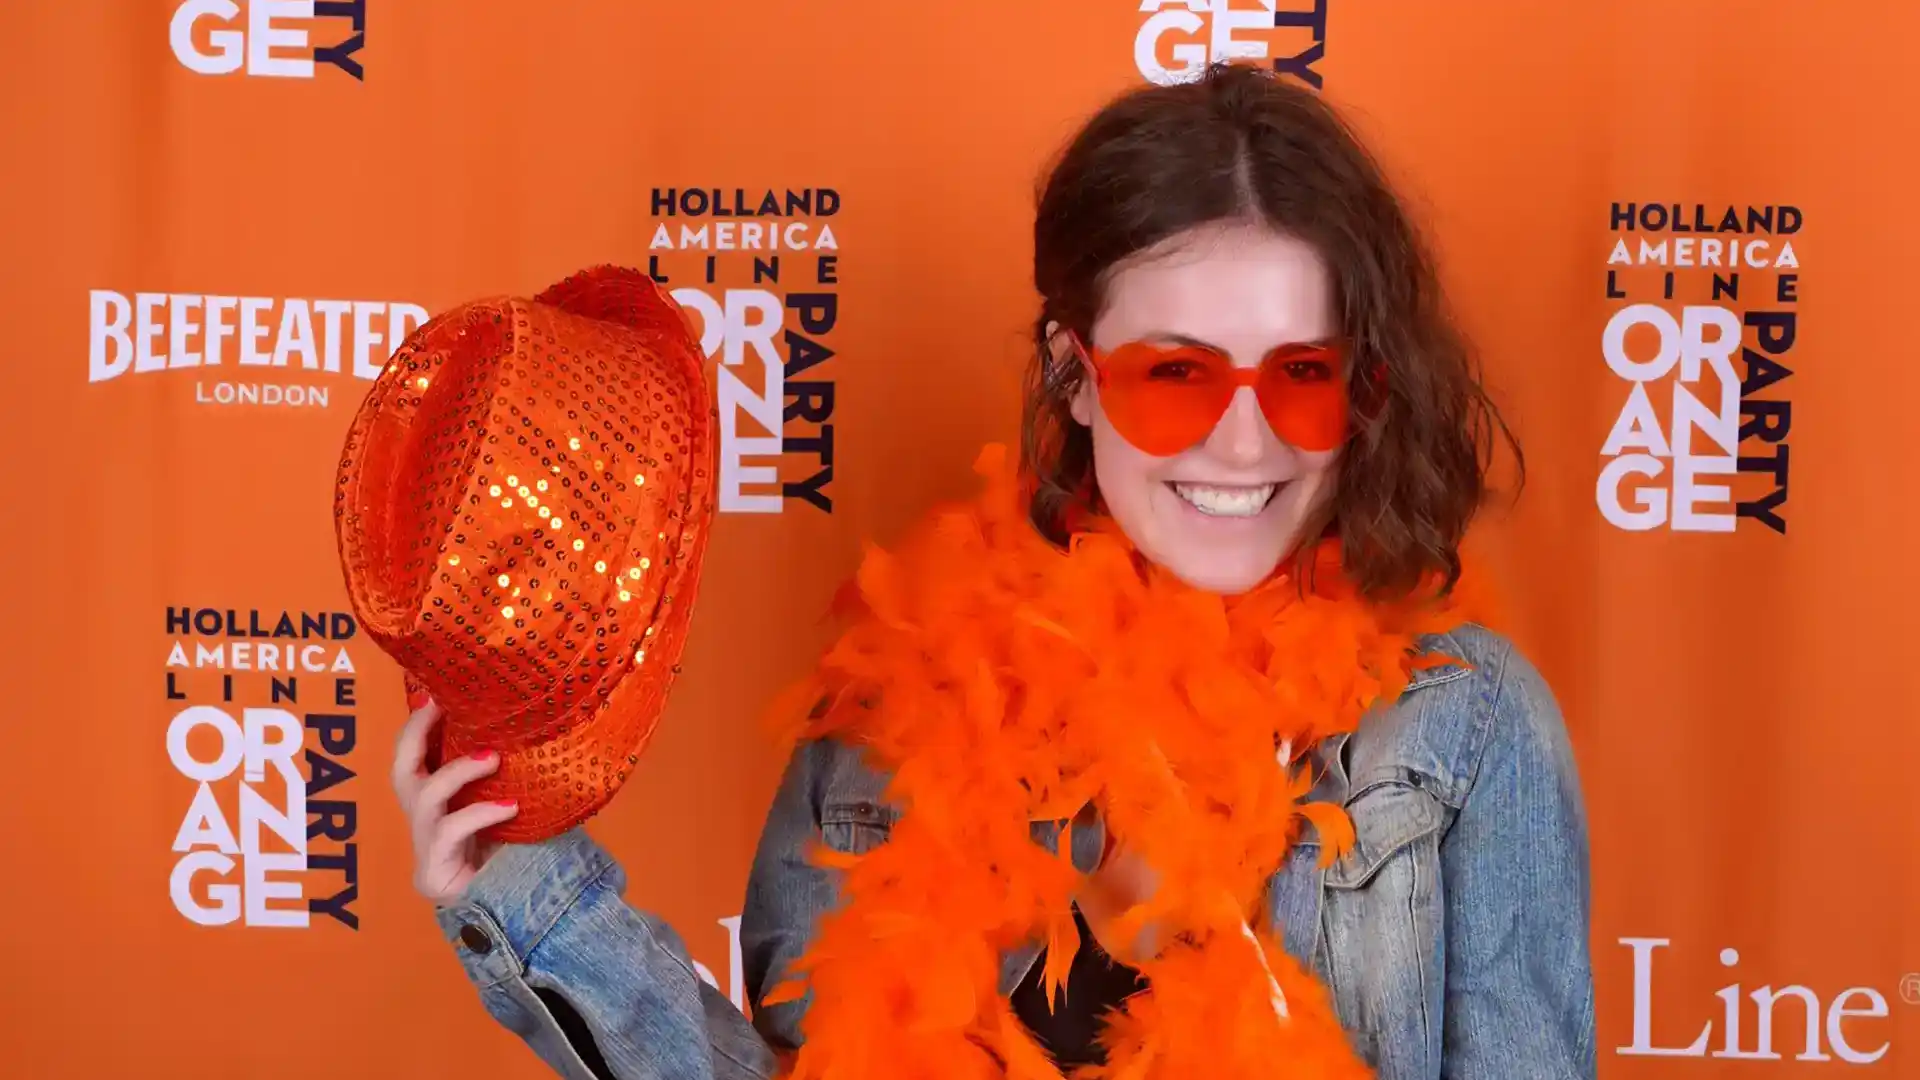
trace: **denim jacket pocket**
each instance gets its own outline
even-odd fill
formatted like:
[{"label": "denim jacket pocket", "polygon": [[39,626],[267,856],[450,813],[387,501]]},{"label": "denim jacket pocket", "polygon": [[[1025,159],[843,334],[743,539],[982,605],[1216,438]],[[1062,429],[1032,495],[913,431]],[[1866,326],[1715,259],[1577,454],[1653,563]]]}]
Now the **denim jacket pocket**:
[{"label": "denim jacket pocket", "polygon": [[857,855],[865,853],[887,840],[899,812],[885,800],[889,778],[871,766],[864,755],[850,747],[835,743],[834,750],[817,782],[815,807],[824,843],[831,849],[844,854]]},{"label": "denim jacket pocket", "polygon": [[1345,803],[1356,833],[1353,847],[1324,874],[1326,956],[1343,1026],[1351,1033],[1356,1048],[1381,1078],[1430,1077],[1438,1061],[1444,964],[1439,954],[1444,916],[1440,880],[1439,841],[1451,811],[1431,790],[1431,779],[1398,765],[1369,775]]},{"label": "denim jacket pocket", "polygon": [[894,812],[879,802],[870,800],[824,802],[821,813],[822,840],[833,850],[846,854],[864,854],[887,840],[894,820]]},{"label": "denim jacket pocket", "polygon": [[1421,776],[1403,768],[1394,776],[1369,782],[1346,801],[1346,808],[1355,830],[1354,846],[1326,870],[1325,887],[1346,891],[1364,889],[1397,857],[1410,850],[1418,840],[1435,835],[1445,823],[1446,807],[1423,788]]}]

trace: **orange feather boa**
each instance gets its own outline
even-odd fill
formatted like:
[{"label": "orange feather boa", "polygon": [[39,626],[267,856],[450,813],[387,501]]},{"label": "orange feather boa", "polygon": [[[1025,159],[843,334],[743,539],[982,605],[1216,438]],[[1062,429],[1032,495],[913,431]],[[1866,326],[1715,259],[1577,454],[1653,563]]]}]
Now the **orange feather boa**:
[{"label": "orange feather boa", "polygon": [[1418,663],[1414,637],[1466,622],[1459,589],[1387,608],[1363,603],[1340,579],[1336,549],[1323,548],[1308,596],[1284,573],[1244,597],[1224,598],[1189,588],[1143,562],[1111,524],[1096,524],[1062,552],[1032,530],[1004,451],[991,447],[976,466],[989,482],[981,499],[937,513],[895,553],[870,548],[857,574],[859,616],[787,702],[799,736],[857,743],[892,777],[887,799],[902,811],[888,841],[856,859],[819,849],[815,857],[843,869],[843,906],[828,916],[772,1002],[812,995],[791,1080],[1061,1080],[1062,1074],[1017,1020],[998,986],[1002,953],[1038,939],[1050,947],[1044,975],[1052,996],[1079,944],[1071,907],[1084,879],[1068,860],[1033,841],[1031,821],[1069,821],[1088,804],[1159,876],[1155,894],[1121,921],[1134,930],[1152,922],[1168,945],[1138,965],[1149,987],[1106,1018],[1107,1065],[1079,1071],[1075,1080],[1187,1080],[1192,1077],[1333,1080],[1369,1077],[1341,1030],[1326,992],[1254,913],[1305,822],[1318,830],[1328,862],[1352,843],[1351,826],[1340,807],[1302,802],[1313,781],[1286,751],[1353,728],[1372,704],[1394,700]]}]

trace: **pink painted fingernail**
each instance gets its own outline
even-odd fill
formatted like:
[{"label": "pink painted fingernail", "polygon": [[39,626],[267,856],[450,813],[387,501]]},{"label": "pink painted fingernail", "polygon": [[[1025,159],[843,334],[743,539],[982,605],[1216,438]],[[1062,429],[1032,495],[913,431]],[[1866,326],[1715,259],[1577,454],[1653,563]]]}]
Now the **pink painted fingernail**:
[{"label": "pink painted fingernail", "polygon": [[489,750],[478,750],[469,755],[474,761],[485,761],[490,760],[494,757],[494,753]]},{"label": "pink painted fingernail", "polygon": [[510,799],[503,799],[501,800],[496,800],[495,805],[506,807],[517,807],[517,801]]}]

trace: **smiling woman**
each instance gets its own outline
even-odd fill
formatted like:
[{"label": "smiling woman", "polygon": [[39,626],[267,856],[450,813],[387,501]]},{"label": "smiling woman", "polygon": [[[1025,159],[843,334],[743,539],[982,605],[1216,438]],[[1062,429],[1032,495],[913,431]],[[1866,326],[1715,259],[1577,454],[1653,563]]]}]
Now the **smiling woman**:
[{"label": "smiling woman", "polygon": [[622,871],[582,832],[496,852],[473,842],[476,825],[445,813],[447,796],[496,767],[465,760],[426,777],[416,748],[438,713],[428,704],[409,723],[395,775],[419,845],[418,875],[491,1013],[566,1077],[1017,1080],[1073,1077],[1568,1080],[1595,1076],[1585,820],[1578,782],[1554,695],[1512,644],[1484,626],[1460,547],[1483,498],[1501,424],[1441,303],[1432,263],[1379,169],[1325,101],[1254,67],[1218,66],[1195,81],[1128,91],[1092,117],[1048,175],[1034,223],[1034,279],[1041,297],[1019,455],[982,454],[983,495],[937,512],[890,550],[870,555],[844,605],[845,631],[785,702],[801,735],[760,835],[739,930],[751,1021],[700,978],[670,927],[624,903]]}]

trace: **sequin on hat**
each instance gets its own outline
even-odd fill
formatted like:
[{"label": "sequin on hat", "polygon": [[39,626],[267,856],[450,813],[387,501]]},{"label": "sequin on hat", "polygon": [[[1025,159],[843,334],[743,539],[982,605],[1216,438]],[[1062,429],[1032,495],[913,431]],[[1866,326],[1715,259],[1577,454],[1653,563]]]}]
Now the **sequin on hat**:
[{"label": "sequin on hat", "polygon": [[462,305],[423,324],[393,355],[352,420],[339,466],[334,503],[337,544],[351,604],[367,635],[446,710],[429,765],[485,749],[502,755],[498,771],[461,792],[454,806],[505,798],[519,802],[517,816],[485,834],[500,841],[532,842],[556,835],[598,813],[624,783],[656,729],[684,647],[714,506],[716,419],[699,342],[682,310],[644,272],[603,266],[574,276],[531,299],[498,298]]}]

